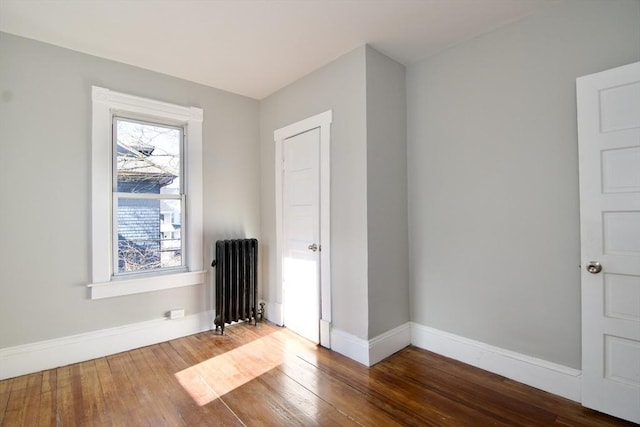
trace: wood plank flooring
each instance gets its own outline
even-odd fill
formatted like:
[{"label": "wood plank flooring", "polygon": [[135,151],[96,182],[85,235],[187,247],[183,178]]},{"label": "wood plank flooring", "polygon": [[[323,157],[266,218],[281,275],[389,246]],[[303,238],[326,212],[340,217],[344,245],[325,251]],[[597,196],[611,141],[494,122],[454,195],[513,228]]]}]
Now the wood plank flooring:
[{"label": "wood plank flooring", "polygon": [[373,426],[620,426],[632,424],[583,408],[578,404],[432,353],[411,346],[369,369],[338,354],[311,344],[285,329],[266,323],[256,326],[241,324],[226,328],[225,337],[207,332],[94,360],[6,380],[0,382],[0,426],[11,426]]}]

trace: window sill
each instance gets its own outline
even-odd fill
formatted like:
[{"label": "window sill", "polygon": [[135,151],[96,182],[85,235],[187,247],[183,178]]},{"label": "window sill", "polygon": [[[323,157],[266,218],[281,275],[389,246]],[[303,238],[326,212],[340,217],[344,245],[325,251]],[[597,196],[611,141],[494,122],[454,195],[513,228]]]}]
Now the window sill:
[{"label": "window sill", "polygon": [[95,283],[87,285],[90,288],[92,300],[128,295],[147,292],[163,290],[187,286],[204,284],[206,271],[196,271],[183,273],[160,275],[156,276],[123,280],[118,280],[102,283]]}]

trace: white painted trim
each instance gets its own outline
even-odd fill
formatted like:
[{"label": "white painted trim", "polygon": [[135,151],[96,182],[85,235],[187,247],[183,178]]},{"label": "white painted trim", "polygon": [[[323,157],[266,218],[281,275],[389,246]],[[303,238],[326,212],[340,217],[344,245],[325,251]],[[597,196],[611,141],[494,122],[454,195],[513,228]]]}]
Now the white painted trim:
[{"label": "white painted trim", "polygon": [[331,323],[328,321],[321,319],[320,320],[320,336],[325,338],[324,342],[321,343],[322,346],[326,348],[331,348]]},{"label": "white painted trim", "polygon": [[[267,314],[273,316],[277,316],[277,322],[275,318],[267,317],[280,326],[284,325],[283,318],[282,304],[283,298],[283,276],[282,272],[283,268],[283,244],[284,234],[282,217],[283,215],[283,206],[282,208],[283,198],[282,190],[283,182],[283,167],[282,163],[283,155],[283,145],[282,141],[276,141],[275,148],[275,159],[276,163],[275,172],[275,196],[276,200],[275,204],[276,228],[275,257],[276,269],[275,267],[276,279],[275,285],[279,291],[280,303],[268,303],[268,307]],[[279,306],[277,313],[273,313],[273,307],[277,304]]]},{"label": "white painted trim", "polygon": [[321,253],[320,259],[321,263],[320,269],[321,275],[321,295],[320,344],[327,348],[331,348],[330,331],[330,327],[332,320],[331,297],[331,251],[330,226],[331,210],[330,203],[331,199],[330,160],[330,148],[331,144],[330,131],[330,124],[332,121],[332,112],[328,111],[319,117],[319,122],[321,123],[320,162],[320,231]]},{"label": "white painted trim", "polygon": [[117,327],[7,348],[0,349],[0,380],[67,365],[130,350],[209,330],[212,326],[213,312],[202,312],[179,319],[170,320],[163,318]]},{"label": "white painted trim", "polygon": [[372,366],[404,348],[411,345],[411,322],[406,323],[373,338],[368,341],[338,329],[334,328],[331,329],[331,349],[366,366]]},{"label": "white painted trim", "polygon": [[331,330],[331,349],[341,354],[366,366],[369,366],[369,343],[368,341],[333,327]]},{"label": "white painted trim", "polygon": [[172,274],[127,280],[115,280],[110,282],[87,285],[91,290],[91,299],[99,299],[112,297],[174,288],[195,285],[202,285],[205,281],[206,271],[199,271],[195,272],[191,272]]},{"label": "white painted trim", "polygon": [[274,141],[280,141],[302,133],[312,129],[320,127],[332,123],[332,109],[324,112],[283,127],[274,131]]},{"label": "white painted trim", "polygon": [[283,257],[282,253],[283,243],[282,204],[283,140],[313,129],[320,128],[320,273],[321,305],[320,334],[320,345],[331,349],[331,340],[330,327],[323,326],[324,323],[330,325],[332,320],[331,297],[331,278],[330,203],[330,147],[331,143],[330,132],[330,127],[332,120],[332,110],[324,112],[274,131],[275,153],[276,243],[275,247],[276,257],[276,284],[279,288],[282,296],[282,267]]},{"label": "white painted trim", "polygon": [[411,323],[408,322],[369,340],[369,366],[372,366],[377,363],[410,345],[411,345]]},{"label": "white painted trim", "polygon": [[112,163],[104,159],[111,159],[111,111],[109,101],[109,90],[93,86],[92,92],[92,198],[92,283],[110,281],[111,276],[112,242],[111,201],[112,183],[111,179],[112,169]]},{"label": "white painted trim", "polygon": [[266,302],[266,309],[265,318],[279,326],[283,326],[284,322],[283,321],[283,307],[281,303],[276,303]]},{"label": "white painted trim", "polygon": [[411,341],[413,345],[514,380],[545,391],[579,402],[581,398],[581,371],[533,357],[497,347],[419,324],[411,323]]},{"label": "white painted trim", "polygon": [[[198,273],[204,269],[203,228],[203,193],[202,134],[203,110],[196,107],[187,107],[116,92],[93,85],[92,90],[92,261],[91,294],[101,298],[185,286],[179,275],[175,276],[178,280],[170,282],[165,279],[163,275],[156,276],[157,280],[147,278],[131,279],[124,281],[113,280],[112,223],[111,219],[112,205],[112,153],[112,115],[117,114],[185,127],[186,140],[185,149],[186,179],[185,185],[187,193],[186,208],[186,264],[189,272]],[[125,287],[123,283],[130,283],[140,280],[140,285]],[[103,286],[114,286],[111,290],[105,291]],[[102,291],[96,291],[98,283]],[[199,276],[191,275],[190,279]],[[173,282],[177,286],[170,286]]]}]

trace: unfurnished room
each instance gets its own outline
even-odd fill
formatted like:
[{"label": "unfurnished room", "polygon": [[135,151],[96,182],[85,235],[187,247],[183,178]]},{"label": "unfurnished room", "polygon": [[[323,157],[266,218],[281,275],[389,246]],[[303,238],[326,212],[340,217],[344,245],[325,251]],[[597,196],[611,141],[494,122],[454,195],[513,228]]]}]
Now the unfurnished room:
[{"label": "unfurnished room", "polygon": [[0,0],[0,426],[458,426],[622,426],[640,424],[640,0]]}]

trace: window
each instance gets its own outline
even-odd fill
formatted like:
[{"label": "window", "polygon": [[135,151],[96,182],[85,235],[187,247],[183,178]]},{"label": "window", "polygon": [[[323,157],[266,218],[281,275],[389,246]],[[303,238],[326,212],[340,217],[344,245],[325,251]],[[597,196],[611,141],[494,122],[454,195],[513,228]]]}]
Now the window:
[{"label": "window", "polygon": [[113,187],[114,202],[112,215],[114,223],[113,244],[114,275],[174,269],[180,269],[184,266],[182,256],[183,239],[174,237],[174,230],[179,230],[183,221],[185,195],[182,183],[183,159],[183,140],[184,128],[133,120],[115,116],[113,120],[113,155],[114,160]]},{"label": "window", "polygon": [[185,107],[119,93],[93,86],[92,169],[92,282],[89,286],[94,299],[204,283],[202,236],[202,110],[194,107]]}]

